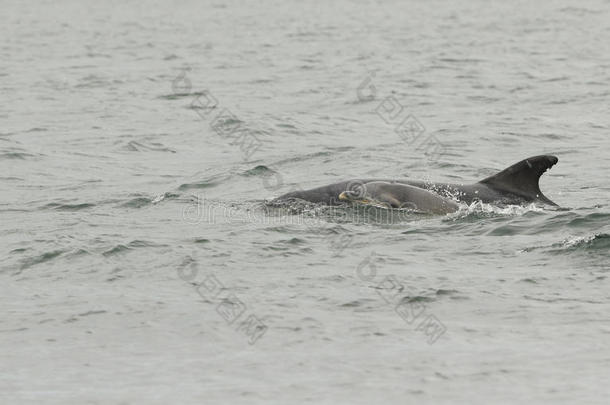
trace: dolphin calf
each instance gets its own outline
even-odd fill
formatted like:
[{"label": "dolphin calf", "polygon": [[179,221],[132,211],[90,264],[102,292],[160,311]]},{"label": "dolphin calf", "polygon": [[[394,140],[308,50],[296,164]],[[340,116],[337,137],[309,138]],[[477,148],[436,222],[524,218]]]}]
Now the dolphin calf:
[{"label": "dolphin calf", "polygon": [[455,202],[449,199],[421,188],[399,183],[393,183],[377,181],[365,183],[359,188],[346,190],[339,194],[338,199],[342,201],[349,201],[364,204],[380,205],[386,208],[401,208],[412,209],[421,212],[435,214],[445,214],[457,211],[459,207]]},{"label": "dolphin calf", "polygon": [[445,198],[453,198],[469,204],[475,201],[498,204],[520,204],[533,202],[556,206],[558,205],[544,196],[539,187],[539,180],[540,176],[558,162],[558,158],[551,155],[541,155],[525,159],[491,176],[472,184],[460,184],[434,183],[410,180],[358,179],[348,180],[312,189],[293,191],[276,198],[273,202],[280,202],[293,199],[300,199],[311,202],[332,205],[344,204],[345,200],[338,199],[343,192],[368,183],[379,181],[389,183],[406,185],[429,191]]}]

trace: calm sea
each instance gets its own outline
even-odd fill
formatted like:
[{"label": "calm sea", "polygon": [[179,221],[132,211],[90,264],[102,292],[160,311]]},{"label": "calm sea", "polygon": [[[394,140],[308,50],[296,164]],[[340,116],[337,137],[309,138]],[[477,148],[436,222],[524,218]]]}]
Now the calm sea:
[{"label": "calm sea", "polygon": [[[0,403],[68,404],[359,403],[605,403],[610,395],[609,183],[610,159],[610,2],[390,1],[220,1],[2,2],[0,57],[0,301]],[[541,178],[541,189],[561,207],[472,205],[446,216],[409,215],[388,220],[377,210],[317,207],[271,207],[265,202],[295,188],[311,188],[350,178],[405,178],[457,183],[475,182],[526,157],[555,154],[560,162]]]}]

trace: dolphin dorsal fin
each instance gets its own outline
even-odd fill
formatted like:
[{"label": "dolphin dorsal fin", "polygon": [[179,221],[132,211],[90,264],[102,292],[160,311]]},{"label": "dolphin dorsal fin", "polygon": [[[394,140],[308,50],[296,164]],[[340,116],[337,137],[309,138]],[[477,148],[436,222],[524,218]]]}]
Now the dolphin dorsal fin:
[{"label": "dolphin dorsal fin", "polygon": [[484,184],[494,189],[506,191],[519,195],[531,201],[541,201],[548,204],[557,205],[549,199],[543,195],[539,188],[539,180],[540,176],[558,162],[558,158],[551,155],[541,155],[525,159],[511,166],[492,176],[486,178],[478,182]]}]

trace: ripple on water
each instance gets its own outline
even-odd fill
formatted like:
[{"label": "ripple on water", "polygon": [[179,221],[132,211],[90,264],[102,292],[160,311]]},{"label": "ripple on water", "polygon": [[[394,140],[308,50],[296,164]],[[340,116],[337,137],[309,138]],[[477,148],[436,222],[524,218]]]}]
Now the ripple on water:
[{"label": "ripple on water", "polygon": [[406,296],[401,299],[399,304],[419,303],[420,301],[421,303],[434,302],[436,298],[426,296],[418,295],[414,295],[416,296]]},{"label": "ripple on water", "polygon": [[33,158],[37,158],[38,156],[36,155],[24,152],[3,152],[1,153],[0,154],[0,160],[25,160]]},{"label": "ripple on water", "polygon": [[541,250],[556,255],[580,253],[587,253],[608,255],[607,254],[610,248],[610,234],[604,233],[597,234],[584,236],[572,236],[565,239],[560,242],[551,244],[552,245],[528,247],[522,250],[522,252],[529,252]]},{"label": "ripple on water", "polygon": [[268,175],[276,173],[277,172],[263,165],[259,165],[255,167],[244,172],[242,175],[247,177],[251,176]]},{"label": "ripple on water", "polygon": [[41,254],[27,258],[22,261],[19,269],[22,271],[36,265],[41,263],[48,262],[58,257],[63,254],[66,250],[53,250],[51,251],[45,252]]},{"label": "ripple on water", "polygon": [[272,244],[266,244],[266,246],[262,247],[262,250],[268,251],[277,252],[283,256],[299,255],[308,254],[312,253],[313,251],[310,247],[304,246],[308,243],[303,239],[292,237],[294,238],[278,240]]},{"label": "ripple on water", "polygon": [[44,209],[51,209],[59,211],[79,211],[84,209],[91,208],[96,206],[96,204],[91,203],[69,204],[53,203],[49,203],[42,207]]},{"label": "ripple on water", "polygon": [[567,225],[572,228],[588,228],[591,224],[610,223],[610,214],[608,213],[595,212],[585,215],[578,215],[568,222]]},{"label": "ripple on water", "polygon": [[156,152],[165,152],[176,153],[176,151],[158,142],[154,142],[146,144],[141,142],[133,141],[129,141],[123,148],[128,151],[139,152],[145,152],[149,151]]},{"label": "ripple on water", "polygon": [[166,192],[155,197],[138,196],[131,199],[119,205],[122,207],[129,208],[142,208],[151,205],[157,204],[162,201],[179,197],[178,194]]},{"label": "ripple on water", "polygon": [[600,251],[608,251],[610,248],[610,234],[604,233],[586,236],[571,237],[558,244],[554,244],[553,247],[559,247],[559,249],[551,250],[551,253],[573,252],[578,251],[589,251],[593,252]]},{"label": "ripple on water", "polygon": [[145,197],[136,197],[120,205],[123,207],[132,208],[141,208],[151,204],[152,203],[152,199]]},{"label": "ripple on water", "polygon": [[229,179],[232,175],[223,173],[205,177],[207,178],[197,180],[192,182],[181,184],[178,188],[178,190],[183,191],[194,189],[201,189],[214,187],[221,184]]},{"label": "ripple on water", "polygon": [[126,244],[118,244],[107,250],[102,253],[102,255],[107,257],[114,256],[126,253],[130,251],[138,248],[155,247],[162,247],[167,245],[153,243],[151,242],[140,240],[134,240]]},{"label": "ripple on water", "polygon": [[186,91],[188,92],[177,92],[169,94],[159,96],[158,99],[165,100],[178,100],[186,98],[194,98],[199,96],[203,96],[207,94],[208,93],[204,91],[190,92]]}]

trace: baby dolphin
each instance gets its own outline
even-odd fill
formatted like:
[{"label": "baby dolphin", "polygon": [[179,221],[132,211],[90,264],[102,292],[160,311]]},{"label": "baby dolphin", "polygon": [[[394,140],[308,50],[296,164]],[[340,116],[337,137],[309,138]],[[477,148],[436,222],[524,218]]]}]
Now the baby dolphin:
[{"label": "baby dolphin", "polygon": [[341,192],[338,197],[340,201],[350,201],[364,204],[381,205],[391,208],[400,208],[413,209],[420,212],[435,214],[445,214],[457,211],[459,207],[455,202],[449,199],[421,188],[399,183],[392,183],[380,181],[375,181],[371,182],[358,184],[357,187]]}]

